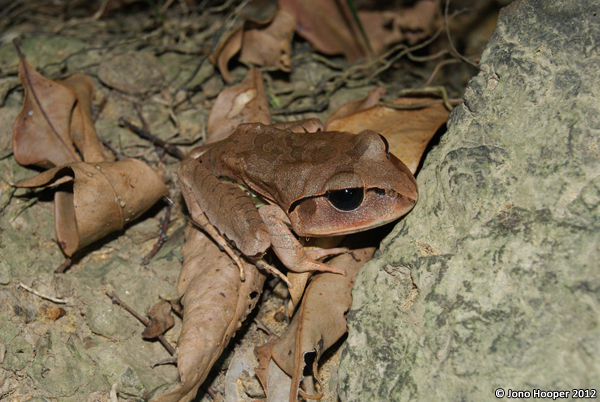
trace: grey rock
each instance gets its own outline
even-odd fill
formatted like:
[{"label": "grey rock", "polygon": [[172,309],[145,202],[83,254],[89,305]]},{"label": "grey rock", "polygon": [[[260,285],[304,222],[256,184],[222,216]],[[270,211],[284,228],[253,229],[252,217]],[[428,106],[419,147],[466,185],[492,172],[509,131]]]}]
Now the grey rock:
[{"label": "grey rock", "polygon": [[108,298],[95,301],[88,306],[86,312],[86,322],[93,333],[100,335],[113,340],[123,341],[131,337],[135,331],[134,322],[127,316],[126,316],[118,306],[112,304]]},{"label": "grey rock", "polygon": [[354,289],[354,303],[348,320],[349,335],[339,371],[339,393],[341,401],[414,401],[493,400],[495,389],[531,391],[597,387],[600,382],[600,161],[598,145],[600,137],[600,2],[572,2],[553,0],[517,1],[502,11],[497,28],[481,58],[480,73],[469,82],[464,104],[454,110],[439,146],[430,152],[419,175],[420,199],[415,209],[382,244],[382,253],[361,270]]},{"label": "grey rock", "polygon": [[164,75],[159,67],[157,58],[152,54],[145,52],[129,52],[117,55],[101,63],[98,69],[98,77],[102,83],[110,87],[125,93],[135,95],[145,94],[158,91],[164,83]]}]

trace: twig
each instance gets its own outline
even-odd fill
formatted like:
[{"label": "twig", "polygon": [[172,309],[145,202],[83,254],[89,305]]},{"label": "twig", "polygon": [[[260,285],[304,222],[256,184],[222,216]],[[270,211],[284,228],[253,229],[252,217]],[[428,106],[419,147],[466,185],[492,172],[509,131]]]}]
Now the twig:
[{"label": "twig", "polygon": [[[111,298],[112,303],[117,305],[121,307],[127,311],[140,321],[143,325],[147,327],[150,325],[150,321],[140,315],[134,310],[119,299],[115,294],[107,292],[106,294]],[[172,345],[165,339],[163,335],[159,335],[157,338],[163,345],[171,355],[175,355],[176,352]]]},{"label": "twig", "polygon": [[20,287],[33,294],[44,299],[51,301],[58,304],[67,304],[67,300],[53,297],[46,295],[43,294],[27,286],[21,282],[19,285]]},{"label": "twig", "polygon": [[108,101],[108,97],[104,97],[93,114],[92,119],[94,122],[95,123],[103,111]]},{"label": "twig", "polygon": [[1,205],[0,206],[0,214],[2,214],[4,210],[9,204],[16,190],[16,187],[11,187],[8,191],[8,196],[5,202]]},{"label": "twig", "polygon": [[167,232],[168,226],[170,222],[170,216],[173,205],[173,203],[168,197],[164,197],[168,200],[168,204],[165,208],[165,213],[163,219],[160,220],[160,228],[158,238],[153,248],[147,255],[142,258],[142,265],[148,265],[151,259],[157,254],[161,247],[167,240]]},{"label": "twig", "polygon": [[445,28],[450,47],[455,56],[467,63],[477,68],[478,68],[478,65],[458,52],[453,43],[451,38],[449,26],[449,16],[448,18],[450,0],[446,0],[444,14]]},{"label": "twig", "polygon": [[423,85],[424,86],[426,87],[430,85],[437,74],[441,69],[444,66],[461,62],[461,60],[453,59],[449,59],[441,61],[437,64],[432,72],[429,77]]},{"label": "twig", "polygon": [[18,209],[9,221],[11,223],[15,221],[18,217],[20,214],[33,205],[38,201],[38,197],[33,197],[22,206]]},{"label": "twig", "polygon": [[99,138],[100,142],[119,160],[123,159],[123,156],[109,143],[104,139],[103,138]]},{"label": "twig", "polygon": [[64,273],[65,270],[70,267],[72,263],[72,259],[70,258],[66,258],[64,262],[54,271],[54,273],[59,274]]},{"label": "twig", "polygon": [[[134,106],[138,115],[138,117],[142,125],[142,129],[147,133],[152,136],[150,128],[146,120],[143,115],[142,111],[142,107],[140,103],[134,102]],[[164,163],[164,157],[165,149],[160,147],[155,144],[154,145],[156,150],[158,154],[159,160]]]},{"label": "twig", "polygon": [[134,125],[123,118],[119,118],[119,124],[124,126],[128,128],[136,134],[141,137],[166,150],[166,152],[182,161],[185,157],[184,153],[176,147],[152,135],[146,131]]},{"label": "twig", "polygon": [[176,365],[178,360],[177,361],[177,356],[173,356],[153,362],[150,365],[151,368],[153,368],[159,365],[173,364]]},{"label": "twig", "polygon": [[[443,103],[450,112],[454,108],[448,97],[445,87],[441,86],[436,86],[434,87],[425,87],[413,89],[412,88],[403,90],[399,92],[398,96],[408,96],[415,95],[432,94],[441,95]],[[453,100],[459,104],[462,100]],[[420,107],[412,107],[415,108],[422,108]],[[403,109],[400,107],[396,109]],[[429,106],[426,105],[422,107]]]},{"label": "twig", "polygon": [[[460,99],[451,98],[453,99],[448,99],[448,105],[443,99],[439,99],[428,101],[420,102],[409,104],[401,104],[389,102],[379,102],[379,105],[398,110],[411,110],[422,109],[433,105],[440,104],[444,104],[450,111],[454,108],[452,106],[458,105],[464,100]],[[450,105],[450,107],[447,106]]]},{"label": "twig", "polygon": [[0,154],[0,160],[3,160],[13,155],[13,150],[11,147]]}]

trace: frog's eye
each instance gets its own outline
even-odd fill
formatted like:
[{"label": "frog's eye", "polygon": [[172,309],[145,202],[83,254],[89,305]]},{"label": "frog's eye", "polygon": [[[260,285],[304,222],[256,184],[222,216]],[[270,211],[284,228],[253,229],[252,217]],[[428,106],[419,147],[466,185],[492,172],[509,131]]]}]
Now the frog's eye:
[{"label": "frog's eye", "polygon": [[383,142],[385,146],[385,151],[386,155],[389,154],[389,144],[387,140],[383,135],[379,134],[378,134]]},{"label": "frog's eye", "polygon": [[352,211],[360,206],[364,198],[364,188],[348,188],[341,190],[327,191],[325,195],[331,204],[336,208],[342,211]]}]

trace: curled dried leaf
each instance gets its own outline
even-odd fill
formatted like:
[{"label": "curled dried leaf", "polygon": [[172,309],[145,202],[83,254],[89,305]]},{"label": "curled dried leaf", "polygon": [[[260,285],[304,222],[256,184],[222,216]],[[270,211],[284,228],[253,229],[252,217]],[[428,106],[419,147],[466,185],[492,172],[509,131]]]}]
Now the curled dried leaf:
[{"label": "curled dried leaf", "polygon": [[268,105],[268,101],[264,87],[260,70],[253,68],[249,70],[243,81],[224,90],[219,94],[208,118],[207,131],[207,142],[210,143],[218,141],[227,137],[241,124],[246,123],[258,123],[271,124],[271,117]]},{"label": "curled dried leaf", "polygon": [[76,94],[72,89],[44,77],[33,69],[28,63],[23,54],[19,52],[19,79],[25,90],[25,94],[22,109],[14,121],[12,139],[15,160],[22,165],[35,165],[47,168],[63,165],[69,163],[81,161],[70,138],[70,130],[71,118],[77,98]]},{"label": "curled dried leaf", "polygon": [[93,81],[87,74],[81,73],[76,73],[71,75],[64,80],[58,82],[74,91],[77,98],[77,102],[73,110],[70,129],[70,136],[75,146],[82,156],[83,160],[90,163],[94,162],[111,161],[115,160],[114,155],[107,152],[99,140],[95,129],[91,111],[94,88]]},{"label": "curled dried leaf", "polygon": [[352,113],[372,107],[376,105],[385,94],[387,90],[385,87],[376,87],[370,91],[365,99],[347,103],[343,105],[329,116],[325,122],[325,126],[328,127],[330,126],[331,122],[342,118]]},{"label": "curled dried leaf", "polygon": [[337,342],[346,331],[346,315],[351,306],[352,300],[351,292],[358,270],[372,257],[375,247],[366,247],[334,258],[327,264],[337,267],[344,268],[348,274],[346,277],[330,273],[317,273],[307,288],[300,308],[283,336],[273,347],[272,352],[273,359],[282,370],[292,377],[292,384],[289,396],[289,401],[294,402],[298,400],[298,392],[301,382],[305,381],[305,392],[311,394],[314,390],[314,379],[304,376],[306,363],[310,362],[312,366],[307,369],[316,374],[317,364],[323,352]]},{"label": "curled dried leaf", "polygon": [[[419,165],[422,156],[429,142],[441,125],[447,120],[449,113],[442,103],[412,110],[399,110],[380,105],[357,111],[337,119],[327,121],[326,130],[331,131],[346,131],[354,133],[358,133],[366,129],[374,130],[384,136],[389,142],[390,151],[404,163],[414,175]],[[427,98],[399,98],[392,102],[398,104],[409,104],[420,103],[433,99]]]},{"label": "curled dried leaf", "polygon": [[295,27],[295,20],[293,15],[284,10],[277,10],[274,14],[265,19],[261,17],[257,20],[248,19],[243,24],[239,24],[226,35],[209,57],[210,61],[218,67],[225,82],[231,84],[232,78],[228,68],[229,61],[240,51],[240,60],[259,66],[276,67],[285,72],[291,71],[291,41]]},{"label": "curled dried leaf", "polygon": [[291,41],[295,28],[296,22],[292,14],[284,10],[278,10],[271,21],[267,24],[258,24],[248,21],[243,36],[243,40],[241,49],[240,60],[245,61],[260,66],[274,66],[285,72],[291,72]]},{"label": "curled dried leaf", "polygon": [[184,307],[183,326],[178,343],[178,368],[180,375],[180,384],[169,392],[154,399],[153,402],[168,402],[191,401],[212,367],[249,312],[252,310],[259,298],[265,278],[254,265],[245,264],[246,279],[243,283],[240,279],[238,268],[227,255],[220,251],[218,247],[195,227],[190,225],[186,229],[186,242],[182,249],[184,264],[178,282],[178,293],[183,296],[182,303]]},{"label": "curled dried leaf", "polygon": [[138,217],[147,210],[159,199],[167,193],[167,189],[159,176],[145,163],[132,159],[126,159],[116,162],[102,162],[90,164],[84,162],[72,163],[51,169],[20,183],[14,186],[24,188],[49,187],[72,182],[72,186],[60,186],[55,193],[55,229],[58,242],[67,256],[114,231],[122,230],[125,225]]}]

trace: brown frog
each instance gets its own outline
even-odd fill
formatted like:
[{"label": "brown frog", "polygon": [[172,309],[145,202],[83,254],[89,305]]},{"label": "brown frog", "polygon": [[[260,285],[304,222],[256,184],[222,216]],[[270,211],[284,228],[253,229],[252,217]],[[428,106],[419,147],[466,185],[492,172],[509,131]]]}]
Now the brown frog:
[{"label": "brown frog", "polygon": [[[411,210],[417,201],[418,193],[415,178],[408,168],[388,150],[388,144],[384,137],[374,131],[366,130],[356,135],[345,132],[323,132],[321,123],[311,120],[308,125],[281,124],[272,126],[261,124],[242,124],[226,139],[194,149],[188,158],[182,162],[178,172],[181,188],[192,218],[201,227],[235,260],[243,273],[242,263],[222,236],[232,241],[242,254],[254,261],[258,261],[271,246],[286,268],[295,272],[328,271],[345,275],[345,271],[314,260],[309,257],[292,231],[300,237],[320,237],[350,234],[380,226],[397,219]],[[253,199],[256,195],[264,205],[257,207]]]}]

